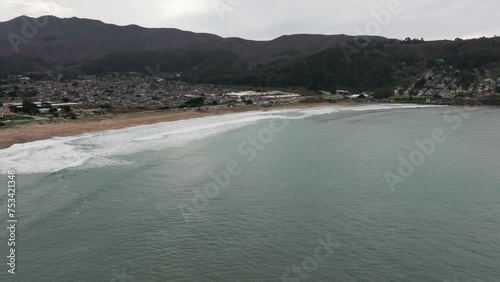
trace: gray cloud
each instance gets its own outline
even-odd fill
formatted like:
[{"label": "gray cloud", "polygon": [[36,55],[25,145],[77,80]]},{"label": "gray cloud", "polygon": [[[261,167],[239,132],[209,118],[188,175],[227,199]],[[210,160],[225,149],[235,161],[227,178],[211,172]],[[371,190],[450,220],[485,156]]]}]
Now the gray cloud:
[{"label": "gray cloud", "polygon": [[[500,34],[500,28],[496,22],[500,8],[500,2],[493,0],[412,0],[320,0],[298,1],[273,0],[105,0],[3,0],[0,4],[0,20],[5,21],[24,14],[32,16],[51,14],[62,17],[78,17],[96,19],[120,25],[135,24],[147,27],[173,27],[185,30],[213,33],[225,37],[240,37],[259,40],[275,38],[284,34],[306,33],[325,34],[354,34],[361,33],[397,38],[453,39],[457,37],[468,38]],[[388,15],[384,12],[393,1],[400,2],[401,12],[391,14],[391,20],[386,22],[387,17],[382,16],[383,21],[376,20],[377,15]],[[378,28],[374,28],[373,22],[378,22]]]}]

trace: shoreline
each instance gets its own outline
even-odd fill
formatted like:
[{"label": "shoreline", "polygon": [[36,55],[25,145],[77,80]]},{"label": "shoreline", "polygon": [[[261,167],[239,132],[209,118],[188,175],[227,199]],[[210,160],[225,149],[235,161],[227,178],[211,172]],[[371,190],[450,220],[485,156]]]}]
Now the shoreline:
[{"label": "shoreline", "polygon": [[0,129],[0,149],[6,149],[16,144],[22,144],[36,141],[45,140],[57,137],[66,137],[98,132],[109,130],[114,130],[143,125],[147,125],[165,122],[170,122],[210,116],[220,115],[233,113],[257,111],[265,111],[285,109],[301,109],[330,106],[334,106],[339,104],[323,103],[312,103],[310,104],[299,104],[268,107],[247,107],[224,109],[202,112],[204,111],[178,111],[130,113],[118,114],[110,117],[106,117],[77,120],[36,121],[20,124],[10,128]]}]

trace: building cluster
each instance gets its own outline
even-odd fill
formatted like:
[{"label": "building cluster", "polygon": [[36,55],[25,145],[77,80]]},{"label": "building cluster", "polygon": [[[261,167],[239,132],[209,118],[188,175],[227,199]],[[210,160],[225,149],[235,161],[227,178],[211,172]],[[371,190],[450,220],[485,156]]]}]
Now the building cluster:
[{"label": "building cluster", "polygon": [[395,90],[395,96],[408,96],[425,97],[429,98],[434,97],[450,98],[465,97],[481,97],[495,95],[499,94],[500,82],[500,78],[494,79],[489,71],[485,71],[480,76],[479,70],[475,70],[471,75],[471,81],[465,81],[460,70],[436,73],[431,70],[429,70],[421,76],[421,77],[415,84],[408,88],[404,88],[400,87]]},{"label": "building cluster", "polygon": [[35,102],[41,109],[51,109],[45,105],[63,105],[76,106],[82,110],[103,108],[156,110],[167,109],[173,109],[181,107],[193,99],[203,98],[203,107],[227,107],[255,105],[260,106],[288,103],[292,100],[299,98],[298,94],[275,92],[242,92],[234,87],[185,83],[175,79],[163,78],[136,73],[120,74],[116,73],[105,77],[87,76],[71,80],[51,79],[34,79],[24,76],[10,77],[8,81],[2,81],[0,88],[0,101],[11,106],[21,107],[24,100]]},{"label": "building cluster", "polygon": [[269,91],[265,92],[247,91],[240,92],[234,92],[223,95],[228,98],[232,104],[238,104],[248,104],[252,105],[254,104],[262,106],[275,104],[282,103],[280,104],[293,102],[302,97],[301,95],[293,93],[288,93],[280,91]]},{"label": "building cluster", "polygon": [[342,100],[361,101],[367,101],[365,100],[370,99],[374,96],[374,92],[370,92],[366,91],[363,92],[357,91],[352,92],[347,90],[335,90],[334,92],[322,91],[319,91],[319,94],[324,96],[328,101],[333,102]]},{"label": "building cluster", "polygon": [[18,96],[10,97],[11,101],[19,101],[28,96],[30,100],[39,101],[73,102],[96,107],[101,106],[126,109],[131,108],[157,109],[178,107],[194,97],[207,97],[207,102],[214,103],[225,102],[217,97],[232,90],[231,88],[208,85],[195,85],[167,79],[153,77],[140,74],[130,73],[121,75],[117,74],[104,77],[86,76],[76,80],[33,80],[26,77],[22,77],[13,83],[17,90]]}]

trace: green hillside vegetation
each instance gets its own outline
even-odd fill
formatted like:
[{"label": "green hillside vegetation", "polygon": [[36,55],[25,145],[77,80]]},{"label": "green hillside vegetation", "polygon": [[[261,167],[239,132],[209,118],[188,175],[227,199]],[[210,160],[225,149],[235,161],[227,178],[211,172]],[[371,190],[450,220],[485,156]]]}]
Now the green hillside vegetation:
[{"label": "green hillside vegetation", "polygon": [[387,87],[402,84],[408,84],[418,80],[418,76],[426,69],[439,68],[445,70],[448,66],[460,70],[460,79],[465,86],[479,79],[472,75],[474,69],[491,70],[494,77],[500,76],[499,70],[500,54],[500,38],[488,39],[424,42],[416,44],[394,44],[391,40],[385,43],[375,42],[364,43],[356,42],[351,42],[345,45],[323,51],[308,57],[262,66],[252,70],[229,73],[214,73],[200,72],[191,74],[187,79],[194,82],[248,85],[260,87],[293,86],[306,87],[313,90],[347,88],[374,89]]},{"label": "green hillside vegetation", "polygon": [[[256,87],[299,87],[311,90],[360,89],[383,89],[401,85],[407,86],[412,85],[421,78],[423,71],[437,69],[443,73],[450,69],[459,70],[457,74],[461,85],[466,86],[485,78],[484,73],[487,69],[494,78],[500,77],[500,37],[469,40],[439,41],[426,42],[422,40],[392,40],[380,38],[372,39],[359,38],[305,57],[301,52],[292,52],[295,46],[289,46],[290,50],[286,57],[278,57],[269,64],[249,63],[245,54],[226,50],[198,50],[130,51],[111,54],[95,60],[70,64],[57,69],[63,74],[63,78],[76,78],[82,74],[101,75],[113,72],[138,72],[156,75],[182,73],[182,79],[189,82],[234,85],[242,85]],[[39,59],[35,59],[22,55],[0,57],[0,75],[4,77],[7,72],[16,73],[51,69],[55,68]]]},{"label": "green hillside vegetation", "polygon": [[106,56],[104,58],[81,64],[81,73],[86,74],[94,74],[98,75],[113,72],[146,72],[150,69],[156,70],[156,66],[159,66],[159,71],[167,73],[182,72],[192,70],[201,69],[208,72],[222,68],[232,70],[237,66],[238,60],[238,56],[232,52],[220,50],[208,50],[204,51],[186,50],[171,50],[167,51],[135,51],[118,53]]},{"label": "green hillside vegetation", "polygon": [[21,54],[15,54],[17,55],[5,56],[0,56],[0,79],[10,73],[21,74],[23,73],[37,71],[51,68],[51,65],[47,63],[40,59],[36,58],[29,57]]}]

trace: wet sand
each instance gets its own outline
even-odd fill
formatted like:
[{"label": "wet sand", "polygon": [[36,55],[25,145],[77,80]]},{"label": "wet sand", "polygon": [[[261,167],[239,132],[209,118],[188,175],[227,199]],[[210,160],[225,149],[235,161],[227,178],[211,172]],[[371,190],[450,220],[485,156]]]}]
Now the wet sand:
[{"label": "wet sand", "polygon": [[312,104],[303,104],[279,106],[266,108],[256,107],[251,107],[224,109],[209,111],[174,111],[152,112],[129,113],[119,114],[113,116],[88,118],[77,120],[34,121],[20,124],[0,130],[0,149],[7,148],[15,144],[19,144],[58,137],[74,136],[89,133],[117,129],[142,125],[181,120],[209,116],[240,112],[284,109],[295,108],[306,108],[326,106],[333,106],[329,103],[316,103]]}]

